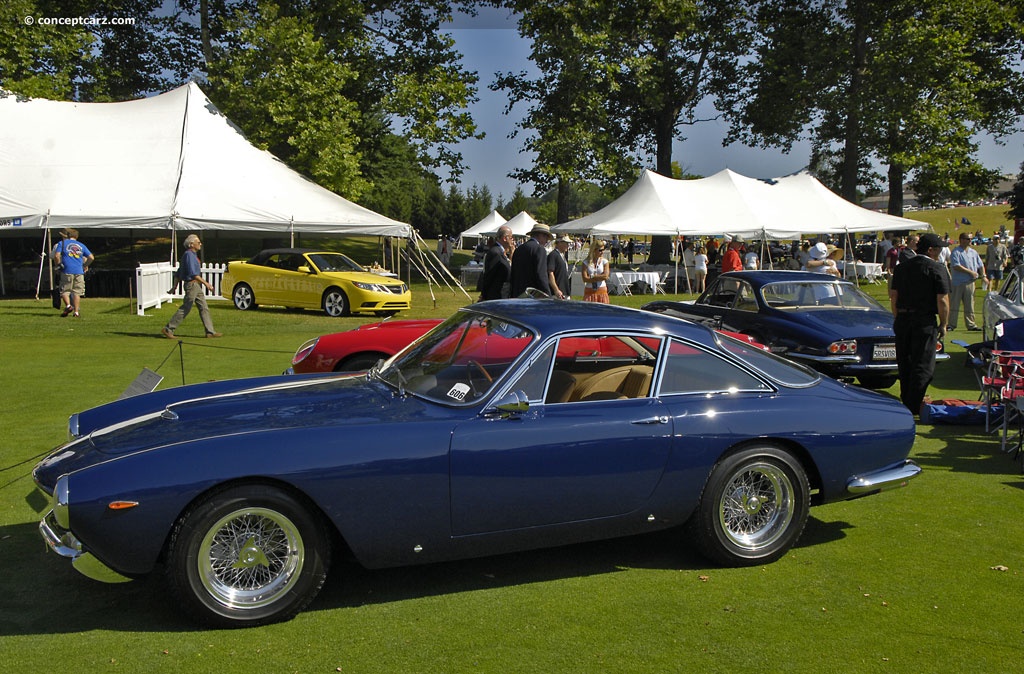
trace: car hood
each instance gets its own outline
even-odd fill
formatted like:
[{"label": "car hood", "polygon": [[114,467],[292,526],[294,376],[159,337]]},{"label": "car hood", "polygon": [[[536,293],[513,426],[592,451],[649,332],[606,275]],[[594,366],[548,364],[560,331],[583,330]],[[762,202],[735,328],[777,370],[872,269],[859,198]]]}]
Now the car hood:
[{"label": "car hood", "polygon": [[[274,377],[242,380],[234,387],[201,385],[187,386],[119,401],[82,413],[90,427],[77,439],[60,447],[36,466],[35,480],[45,487],[54,483],[59,476],[120,455],[207,438],[234,436],[244,445],[246,434],[328,423],[335,425],[378,422],[392,389],[364,377],[325,376]],[[96,425],[94,414],[102,414],[102,425]]]},{"label": "car hood", "polygon": [[812,309],[786,315],[786,319],[794,321],[816,331],[837,338],[848,339],[852,338],[863,339],[894,339],[892,314],[883,310],[817,309]]},{"label": "car hood", "polygon": [[347,281],[390,286],[397,285],[401,285],[402,281],[396,278],[391,278],[369,272],[344,271],[340,272],[330,271],[332,272],[319,272],[318,275],[328,278]]}]

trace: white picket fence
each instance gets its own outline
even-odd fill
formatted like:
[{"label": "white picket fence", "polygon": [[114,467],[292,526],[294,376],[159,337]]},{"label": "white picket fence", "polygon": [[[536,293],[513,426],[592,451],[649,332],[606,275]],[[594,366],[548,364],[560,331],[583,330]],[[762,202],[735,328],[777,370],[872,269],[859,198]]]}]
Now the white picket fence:
[{"label": "white picket fence", "polygon": [[[168,292],[175,283],[174,276],[177,267],[167,262],[139,264],[136,274],[137,314],[143,316],[147,308],[160,308],[164,302],[169,303],[183,298],[184,294],[181,287],[174,293]],[[214,292],[207,291],[207,300],[221,300],[226,299],[220,296],[222,279],[227,267],[227,264],[202,264],[201,271],[203,278],[214,286]]]}]

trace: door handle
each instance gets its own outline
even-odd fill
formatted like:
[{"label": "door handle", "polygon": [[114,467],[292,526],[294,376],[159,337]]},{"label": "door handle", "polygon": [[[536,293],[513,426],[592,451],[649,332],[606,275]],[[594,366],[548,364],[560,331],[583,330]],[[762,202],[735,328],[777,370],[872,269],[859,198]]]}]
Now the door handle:
[{"label": "door handle", "polygon": [[657,416],[633,421],[630,424],[639,425],[669,424],[669,416]]}]

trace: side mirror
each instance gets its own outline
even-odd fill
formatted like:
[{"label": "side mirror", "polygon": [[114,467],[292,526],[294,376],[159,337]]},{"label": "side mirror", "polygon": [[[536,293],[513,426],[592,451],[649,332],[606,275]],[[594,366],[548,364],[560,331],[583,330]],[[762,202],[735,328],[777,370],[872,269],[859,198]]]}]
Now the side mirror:
[{"label": "side mirror", "polygon": [[298,267],[297,268],[296,272],[297,271],[301,273],[306,273],[308,274],[313,273],[308,265],[302,265]]},{"label": "side mirror", "polygon": [[525,392],[517,390],[502,397],[495,402],[494,407],[500,414],[502,418],[506,418],[519,415],[529,410],[529,401]]}]

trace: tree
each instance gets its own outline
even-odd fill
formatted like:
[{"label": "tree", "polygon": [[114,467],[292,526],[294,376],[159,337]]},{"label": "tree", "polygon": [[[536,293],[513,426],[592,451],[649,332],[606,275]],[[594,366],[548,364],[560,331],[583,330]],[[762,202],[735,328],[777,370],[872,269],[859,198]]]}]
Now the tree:
[{"label": "tree", "polygon": [[729,139],[790,148],[798,138],[809,137],[814,147],[813,163],[833,164],[842,196],[855,202],[858,185],[873,182],[869,159],[886,165],[891,213],[902,213],[903,182],[908,175],[920,170],[924,185],[985,176],[974,157],[978,148],[972,139],[980,130],[999,135],[1013,132],[1023,105],[1024,79],[1021,74],[1022,31],[1020,9],[994,0],[764,0],[756,4],[759,34],[754,57],[743,69],[741,84],[730,90],[726,100],[736,108]]},{"label": "tree", "polygon": [[359,139],[354,129],[361,115],[357,105],[343,95],[346,85],[358,75],[345,64],[331,58],[326,44],[314,34],[309,24],[296,17],[280,16],[275,5],[263,2],[256,13],[242,12],[226,25],[234,40],[248,48],[223,51],[209,67],[210,96],[226,115],[246,131],[250,141],[327,188],[355,200],[369,187],[360,170],[360,156],[356,149]]},{"label": "tree", "polygon": [[[699,103],[723,90],[734,80],[740,56],[745,53],[748,37],[745,4],[724,0],[670,0],[626,5],[616,0],[570,0],[566,2],[511,2],[524,17],[519,30],[534,40],[533,57],[543,78],[519,89],[519,97],[537,102],[525,123],[537,131],[536,143],[528,148],[537,151],[539,168],[533,172],[564,183],[574,174],[590,175],[596,165],[602,183],[621,182],[627,161],[633,172],[644,156],[654,156],[656,172],[670,177],[673,141],[682,138],[680,128],[701,121],[695,113]],[[650,262],[668,262],[671,254],[671,237],[655,237]]]},{"label": "tree", "polygon": [[1015,219],[1024,219],[1024,163],[1022,163],[1020,169],[1017,180],[1013,187],[1009,200],[1011,208],[1007,213],[1007,217]]},{"label": "tree", "polygon": [[36,17],[48,16],[38,3],[31,0],[9,0],[0,6],[0,87],[23,96],[59,99],[67,99],[73,96],[83,68],[87,65],[86,55],[94,39],[83,27],[43,25],[36,22]]},{"label": "tree", "polygon": [[527,131],[522,150],[536,155],[532,168],[514,170],[510,175],[522,183],[533,183],[536,195],[557,188],[554,221],[566,222],[572,214],[569,203],[574,185],[586,180],[615,181],[632,168],[612,128],[616,123],[609,116],[607,101],[614,86],[613,79],[617,66],[606,58],[607,16],[597,7],[585,2],[523,2],[509,2],[510,7],[521,14],[519,32],[532,40],[531,59],[541,74],[531,80],[525,72],[500,74],[490,88],[509,92],[509,111],[520,103],[529,103],[525,116],[511,136],[516,137],[521,129]]},{"label": "tree", "polygon": [[[423,169],[447,166],[454,179],[462,173],[462,158],[453,145],[478,133],[466,107],[475,99],[476,75],[462,69],[452,38],[442,31],[454,8],[473,5],[470,0],[371,1],[351,0],[207,0],[181,0],[183,9],[201,25],[202,51],[208,55],[209,80],[238,100],[217,99],[247,133],[271,147],[270,135],[288,162],[319,182],[353,199],[373,188],[373,183],[392,180],[392,174],[380,172],[370,165],[371,158],[388,157],[399,145],[376,140],[394,134],[415,151],[414,163]],[[395,195],[410,178],[399,171],[394,184],[381,187],[376,196]],[[340,134],[338,143],[329,142],[332,134]],[[270,82],[260,83],[252,78],[263,76]],[[255,97],[250,91],[259,88],[263,95]],[[299,87],[288,85],[289,80],[303,83]],[[305,124],[299,112],[309,115]],[[275,126],[265,129],[258,121]]]}]

